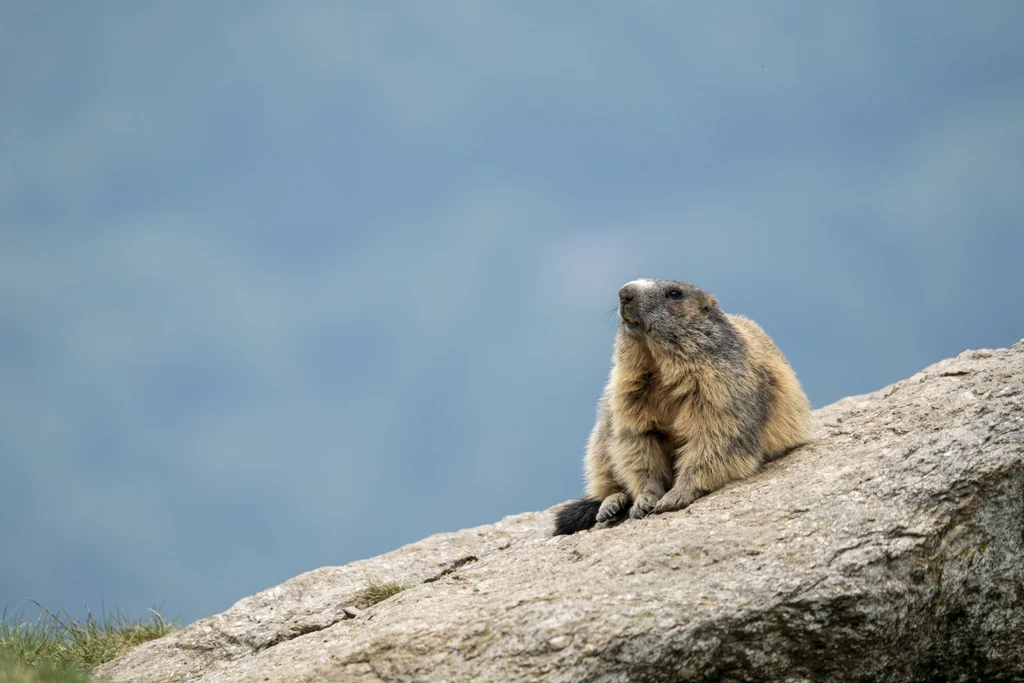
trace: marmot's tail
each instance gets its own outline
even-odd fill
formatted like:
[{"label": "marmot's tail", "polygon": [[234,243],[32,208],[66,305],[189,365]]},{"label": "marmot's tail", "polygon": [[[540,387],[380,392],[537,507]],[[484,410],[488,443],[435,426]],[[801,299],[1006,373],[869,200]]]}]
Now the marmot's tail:
[{"label": "marmot's tail", "polygon": [[566,535],[592,528],[596,523],[597,514],[601,505],[601,501],[587,498],[583,498],[566,504],[559,509],[556,516],[554,535]]}]

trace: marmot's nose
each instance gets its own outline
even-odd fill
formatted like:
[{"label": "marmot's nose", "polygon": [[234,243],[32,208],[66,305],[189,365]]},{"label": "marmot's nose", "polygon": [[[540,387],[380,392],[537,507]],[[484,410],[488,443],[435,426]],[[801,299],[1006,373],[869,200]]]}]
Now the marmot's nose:
[{"label": "marmot's nose", "polygon": [[631,284],[627,284],[619,290],[619,298],[622,303],[627,303],[633,300],[635,296],[635,290]]}]

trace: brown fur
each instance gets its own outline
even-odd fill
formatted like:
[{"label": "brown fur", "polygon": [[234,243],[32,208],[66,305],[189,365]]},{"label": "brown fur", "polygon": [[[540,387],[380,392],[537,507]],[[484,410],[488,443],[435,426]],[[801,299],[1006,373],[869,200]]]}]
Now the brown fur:
[{"label": "brown fur", "polygon": [[809,404],[794,373],[780,351],[757,324],[743,316],[723,314],[714,297],[685,282],[638,280],[620,289],[620,312],[622,323],[615,342],[614,365],[598,410],[598,420],[590,436],[585,461],[588,498],[601,502],[596,522],[609,521],[630,507],[634,517],[680,509],[729,482],[753,475],[763,463],[811,440]]}]

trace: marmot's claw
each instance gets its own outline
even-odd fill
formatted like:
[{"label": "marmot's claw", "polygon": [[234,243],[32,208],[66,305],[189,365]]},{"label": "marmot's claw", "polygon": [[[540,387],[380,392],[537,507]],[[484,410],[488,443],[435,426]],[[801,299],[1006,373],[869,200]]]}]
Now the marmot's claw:
[{"label": "marmot's claw", "polygon": [[596,521],[599,523],[611,520],[617,517],[629,502],[626,494],[620,492],[607,497],[603,501],[597,514]]},{"label": "marmot's claw", "polygon": [[657,503],[653,509],[653,513],[656,514],[684,509],[694,501],[697,497],[690,491],[686,490],[682,491],[670,490]]},{"label": "marmot's claw", "polygon": [[654,494],[646,492],[639,495],[631,509],[630,513],[631,517],[638,519],[642,518],[648,515],[658,502],[658,497]]}]

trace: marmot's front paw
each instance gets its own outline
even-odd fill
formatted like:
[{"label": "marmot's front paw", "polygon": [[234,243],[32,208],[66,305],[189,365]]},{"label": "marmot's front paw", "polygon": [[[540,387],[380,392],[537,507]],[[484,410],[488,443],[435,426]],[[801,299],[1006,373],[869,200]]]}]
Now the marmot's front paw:
[{"label": "marmot's front paw", "polygon": [[633,505],[630,511],[631,517],[638,519],[647,516],[658,502],[658,496],[649,492],[644,492],[639,495]]},{"label": "marmot's front paw", "polygon": [[629,503],[629,497],[624,493],[620,492],[611,495],[603,500],[599,509],[596,519],[597,523],[601,523],[615,519],[625,510]]},{"label": "marmot's front paw", "polygon": [[673,489],[666,493],[657,503],[653,509],[653,513],[656,514],[683,509],[691,504],[697,497],[696,493],[692,488],[688,487],[683,489]]}]

